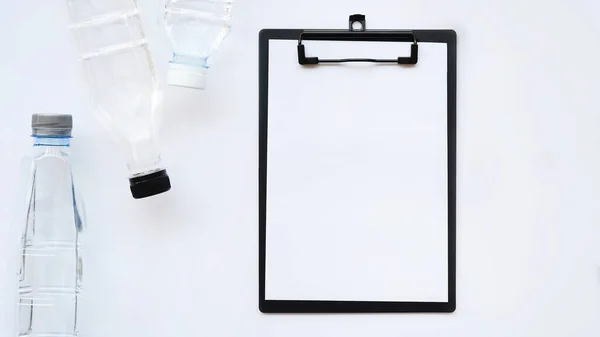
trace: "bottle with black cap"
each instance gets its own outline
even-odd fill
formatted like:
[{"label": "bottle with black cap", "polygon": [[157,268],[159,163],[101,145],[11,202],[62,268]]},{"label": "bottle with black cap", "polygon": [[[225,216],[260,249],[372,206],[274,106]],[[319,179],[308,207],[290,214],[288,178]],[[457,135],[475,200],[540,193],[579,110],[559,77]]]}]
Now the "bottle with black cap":
[{"label": "bottle with black cap", "polygon": [[31,170],[28,191],[26,215],[20,229],[21,238],[20,242],[21,254],[19,261],[19,309],[18,336],[78,336],[78,305],[82,288],[83,266],[81,241],[84,227],[84,217],[70,165],[70,143],[73,118],[69,115],[37,115],[32,116],[33,155],[31,159]]},{"label": "bottle with black cap", "polygon": [[141,20],[141,14],[136,1],[115,0],[107,1],[76,1],[70,0],[67,7],[71,21],[70,30],[74,35],[81,65],[90,89],[90,97],[93,103],[95,115],[119,142],[125,155],[131,192],[134,198],[139,199],[162,193],[170,189],[169,177],[161,163],[158,134],[163,88],[156,71]]}]

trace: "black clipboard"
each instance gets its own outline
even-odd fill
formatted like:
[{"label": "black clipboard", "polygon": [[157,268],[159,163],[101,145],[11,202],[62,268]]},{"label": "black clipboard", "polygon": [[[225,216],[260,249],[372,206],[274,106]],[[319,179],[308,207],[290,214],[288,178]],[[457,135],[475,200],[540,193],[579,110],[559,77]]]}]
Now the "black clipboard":
[{"label": "black clipboard", "polygon": [[[350,30],[263,29],[259,35],[259,310],[264,313],[348,313],[423,312],[436,313],[453,312],[456,307],[456,33],[452,30],[398,30],[372,31],[366,29],[366,21],[362,15],[352,15],[349,22]],[[447,189],[447,300],[443,301],[333,300],[326,299],[266,298],[267,246],[268,168],[269,112],[270,42],[280,40],[297,41],[297,62],[304,67],[318,67],[324,63],[368,62],[397,64],[404,67],[419,63],[419,43],[443,44],[447,45],[446,102]],[[410,55],[379,59],[366,58],[328,59],[311,54],[310,47],[305,47],[304,42],[317,40],[336,41],[360,41],[411,42]],[[356,29],[356,22],[360,23],[360,27]]]}]

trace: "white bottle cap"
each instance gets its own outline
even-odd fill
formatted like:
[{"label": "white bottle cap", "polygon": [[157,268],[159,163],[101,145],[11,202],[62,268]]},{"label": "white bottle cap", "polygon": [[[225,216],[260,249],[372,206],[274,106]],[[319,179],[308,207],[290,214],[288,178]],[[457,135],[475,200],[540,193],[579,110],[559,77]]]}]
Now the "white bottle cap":
[{"label": "white bottle cap", "polygon": [[198,89],[203,89],[206,87],[207,75],[207,68],[199,66],[193,66],[175,63],[169,63],[168,82],[169,85],[183,87]]}]

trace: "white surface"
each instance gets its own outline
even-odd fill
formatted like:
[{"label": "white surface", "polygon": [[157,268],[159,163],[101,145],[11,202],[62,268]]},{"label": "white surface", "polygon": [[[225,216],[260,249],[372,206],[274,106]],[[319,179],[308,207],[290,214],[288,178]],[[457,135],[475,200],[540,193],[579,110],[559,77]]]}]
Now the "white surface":
[{"label": "white surface", "polygon": [[[14,226],[9,224],[14,202],[21,154],[29,148],[29,117],[34,112],[73,112],[75,120],[73,157],[86,201],[88,218],[85,281],[87,302],[81,316],[82,327],[91,337],[238,336],[274,337],[327,336],[376,336],[597,337],[600,333],[600,119],[598,97],[600,90],[600,32],[591,23],[599,17],[596,6],[565,0],[444,1],[438,0],[318,1],[243,0],[236,3],[233,30],[211,72],[211,82],[205,91],[175,89],[167,91],[163,135],[163,156],[174,186],[169,193],[147,200],[133,200],[128,189],[124,164],[92,118],[66,33],[66,16],[53,0],[1,1],[0,58],[0,131],[4,140],[1,171],[3,179],[0,210],[0,337],[11,337],[13,274],[16,263]],[[262,28],[345,28],[348,14],[366,13],[369,28],[455,28],[458,33],[457,311],[450,315],[264,315],[258,311],[257,152],[257,96],[258,31]]]},{"label": "white surface", "polygon": [[[266,251],[266,299],[448,302],[447,119],[447,44],[421,43],[419,63],[411,67],[375,64],[341,64],[306,68],[297,63],[297,40],[271,40],[269,48],[269,83]],[[409,43],[361,43],[306,41],[309,56],[390,58],[408,55]]]}]

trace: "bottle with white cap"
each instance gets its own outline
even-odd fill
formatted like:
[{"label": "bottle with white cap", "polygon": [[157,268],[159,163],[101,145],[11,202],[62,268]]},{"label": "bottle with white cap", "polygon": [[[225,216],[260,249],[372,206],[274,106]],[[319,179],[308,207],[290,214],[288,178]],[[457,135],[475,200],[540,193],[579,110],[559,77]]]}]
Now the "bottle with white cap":
[{"label": "bottle with white cap", "polygon": [[66,0],[72,23],[70,27],[76,42],[95,108],[96,116],[104,125],[122,144],[129,173],[130,189],[134,198],[143,198],[168,191],[171,187],[169,178],[161,160],[158,138],[158,115],[161,109],[162,92],[148,46],[136,0],[105,0],[101,1],[79,0]]},{"label": "bottle with white cap", "polygon": [[19,336],[78,336],[78,307],[82,285],[83,264],[81,250],[81,236],[84,225],[84,220],[81,201],[78,196],[71,169],[69,149],[71,136],[72,120],[71,115],[33,115],[32,122],[33,152],[27,198],[27,210],[21,230],[19,284]]},{"label": "bottle with white cap", "polygon": [[230,23],[231,19],[232,0],[167,0],[165,8],[165,15],[164,20],[173,55],[169,65],[168,85],[186,87],[197,89],[204,89],[206,85],[210,59],[215,54],[230,31],[231,27]]}]

